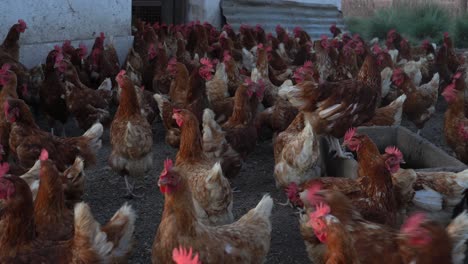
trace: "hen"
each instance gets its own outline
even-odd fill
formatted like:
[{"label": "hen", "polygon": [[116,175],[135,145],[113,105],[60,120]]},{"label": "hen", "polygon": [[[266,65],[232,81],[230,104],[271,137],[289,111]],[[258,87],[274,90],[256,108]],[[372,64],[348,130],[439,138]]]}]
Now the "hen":
[{"label": "hen", "polygon": [[19,61],[19,55],[20,47],[18,42],[21,33],[24,33],[27,28],[27,25],[24,20],[20,19],[19,18],[18,23],[17,23],[12,26],[11,27],[8,32],[3,42],[0,46],[0,52],[4,52],[8,54],[12,58],[16,61]]},{"label": "hen", "polygon": [[109,106],[111,99],[111,86],[102,86],[96,90],[89,88],[82,84],[75,68],[68,60],[63,60],[58,63],[62,63],[66,69],[65,74],[66,78],[65,87],[65,99],[67,104],[67,108],[70,113],[73,114],[80,128],[87,131],[94,123],[98,122],[108,126],[111,120],[109,110]]},{"label": "hen", "polygon": [[230,179],[238,175],[242,166],[242,160],[240,156],[232,147],[226,140],[225,133],[222,129],[220,125],[215,121],[215,115],[213,111],[209,109],[205,109],[203,117],[203,150],[207,157],[212,160],[220,160],[222,170],[227,178]]},{"label": "hen", "polygon": [[419,87],[416,87],[410,78],[400,69],[396,69],[393,71],[392,82],[407,95],[407,99],[404,104],[403,109],[404,114],[408,116],[408,119],[414,123],[418,129],[418,134],[426,122],[431,118],[435,111],[435,106],[438,96],[439,78],[439,74],[435,74],[430,82]]},{"label": "hen", "polygon": [[257,111],[258,104],[262,101],[263,97],[264,86],[260,83],[254,83],[248,78],[245,83],[239,86],[236,92],[234,100],[234,108],[231,116],[226,123],[221,126],[226,133],[226,138],[229,143],[234,149],[244,159],[254,150],[257,139],[257,130],[255,124],[255,118]]},{"label": "hen", "polygon": [[374,116],[368,121],[361,125],[363,126],[398,126],[401,124],[403,111],[403,107],[407,97],[405,94],[403,94],[388,105],[377,109]]},{"label": "hen", "polygon": [[310,180],[301,187],[307,190],[307,186],[311,186],[317,184],[321,185],[325,189],[339,190],[350,198],[354,206],[358,209],[365,219],[371,221],[392,226],[397,225],[398,206],[393,184],[391,172],[398,170],[402,159],[402,154],[398,151],[392,151],[393,155],[387,157],[381,155],[374,142],[366,135],[357,134],[353,128],[346,134],[344,143],[351,151],[356,151],[359,163],[358,176],[356,180],[348,178],[324,177]]},{"label": "hen", "polygon": [[468,188],[468,169],[457,173],[445,171],[437,171],[431,172],[419,171],[415,171],[411,169],[401,169],[392,176],[401,181],[405,180],[413,182],[410,186],[413,195],[411,201],[414,206],[409,210],[413,211],[415,210],[424,211],[433,219],[445,225],[449,223],[453,212],[459,201],[463,199],[465,190]]},{"label": "hen", "polygon": [[53,162],[49,159],[47,151],[45,149],[41,151],[40,162],[40,170],[39,174],[40,180],[38,191],[34,203],[34,219],[36,226],[36,230],[38,238],[54,241],[70,240],[73,236],[73,213],[65,205],[65,200],[63,186],[61,177]]},{"label": "hen", "polygon": [[274,141],[274,151],[275,163],[274,174],[277,188],[281,187],[284,188],[288,186],[293,182],[297,184],[301,184],[310,179],[321,176],[321,165],[319,142],[313,131],[310,122],[304,117],[305,113],[300,112],[286,130],[279,134]]},{"label": "hen", "polygon": [[[343,194],[333,191],[319,191],[309,197],[310,201],[317,206],[317,210],[301,217],[301,234],[314,232],[317,239],[326,245],[311,247],[306,240],[306,245],[310,258],[316,263],[325,263],[329,260],[344,254],[351,258],[349,263],[375,263],[376,258],[385,259],[385,263],[397,264],[402,263],[462,263],[464,256],[464,244],[468,236],[467,230],[468,226],[468,215],[465,213],[456,218],[446,229],[429,219],[423,214],[416,214],[407,219],[399,232],[391,228],[365,221]],[[335,224],[344,228],[331,228],[331,224]]]},{"label": "hen", "polygon": [[67,167],[73,164],[77,156],[81,156],[88,165],[94,164],[96,157],[96,153],[101,147],[101,137],[103,133],[103,126],[99,123],[95,124],[80,137],[62,138],[41,130],[34,121],[31,113],[27,105],[21,99],[8,99],[4,104],[5,115],[7,119],[12,125],[9,142],[11,152],[18,160],[20,165],[26,168],[32,167],[43,148],[47,150],[50,158],[56,162],[56,166],[60,171],[64,171]]},{"label": "hen", "polygon": [[190,177],[181,169],[177,167],[172,168],[172,161],[166,160],[164,169],[159,178],[158,184],[161,191],[165,196],[164,213],[156,234],[152,249],[152,263],[172,263],[172,250],[179,246],[190,247],[199,254],[199,258],[202,263],[263,263],[270,246],[271,228],[270,216],[274,201],[266,194],[256,207],[251,210],[236,222],[228,225],[212,227],[206,226],[198,221],[191,195],[191,190],[187,181]]},{"label": "hen", "polygon": [[220,163],[215,160],[210,160],[203,151],[202,144],[202,139],[197,118],[189,110],[174,110],[173,117],[181,129],[181,138],[180,147],[176,157],[176,166],[185,172],[188,177],[188,183],[192,191],[194,208],[198,219],[207,225],[219,225],[231,223],[233,221],[232,206],[232,191],[228,180],[224,177]]},{"label": "hen", "polygon": [[109,159],[109,164],[111,168],[125,178],[128,196],[136,196],[133,191],[134,187],[126,177],[141,177],[153,167],[152,151],[153,140],[151,127],[146,119],[142,116],[136,93],[135,88],[130,78],[126,75],[124,69],[115,77],[122,91],[119,106],[112,122],[110,132],[110,138],[112,149]]},{"label": "hen", "polygon": [[2,212],[0,216],[0,259],[1,263],[88,263],[107,263],[125,259],[131,247],[132,234],[134,229],[135,214],[131,206],[124,205],[114,216],[108,224],[102,228],[92,215],[89,206],[83,202],[75,206],[74,213],[73,226],[74,232],[73,237],[69,240],[57,242],[47,240],[37,237],[35,230],[34,207],[31,192],[28,185],[20,177],[9,175],[0,176],[0,208]]},{"label": "hen", "polygon": [[60,47],[56,46],[54,50],[50,51],[47,57],[44,72],[45,77],[39,90],[40,100],[40,104],[43,111],[48,119],[51,128],[54,135],[55,120],[58,120],[62,125],[61,135],[65,136],[65,130],[64,125],[67,121],[69,113],[67,107],[65,99],[65,88],[63,83],[60,79],[61,72],[65,70],[62,64],[56,64],[57,61],[61,61],[63,57]]},{"label": "hen", "polygon": [[[0,104],[4,105],[5,101],[9,98],[19,98],[16,91],[17,81],[17,77],[15,73],[10,70],[10,64],[4,64],[0,70],[0,83],[3,87],[0,92]],[[5,115],[0,115],[0,143],[2,146],[3,151],[1,154],[1,160],[8,160],[9,150],[9,137],[11,125],[6,119]]]},{"label": "hen", "polygon": [[313,128],[314,133],[318,135],[326,135],[331,144],[331,150],[334,150],[338,156],[348,158],[349,154],[345,156],[339,144],[338,138],[342,137],[351,126],[358,126],[369,120],[374,116],[377,104],[381,96],[381,77],[377,66],[375,56],[368,54],[363,65],[362,65],[357,78],[338,82],[327,82],[317,83],[314,81],[307,81],[291,86],[281,88],[279,95],[289,99],[293,106],[297,107],[305,113],[310,112],[311,114],[306,116]]},{"label": "hen", "polygon": [[466,84],[464,78],[464,73],[459,71],[454,75],[452,83],[447,86],[442,94],[447,102],[448,106],[444,118],[444,133],[446,142],[454,151],[458,159],[465,163],[468,163],[468,146],[467,142],[468,136],[467,129],[468,125],[468,121],[465,115],[465,98],[464,93]]}]

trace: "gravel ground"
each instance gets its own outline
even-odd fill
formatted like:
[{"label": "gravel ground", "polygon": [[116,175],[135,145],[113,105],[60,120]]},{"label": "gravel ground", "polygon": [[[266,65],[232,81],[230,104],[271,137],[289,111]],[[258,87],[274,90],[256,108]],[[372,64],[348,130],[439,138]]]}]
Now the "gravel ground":
[{"label": "gravel ground", "polygon": [[[110,152],[109,131],[105,131],[102,148],[98,154],[98,164],[86,171],[86,189],[84,200],[89,203],[96,218],[99,222],[104,223],[111,217],[120,206],[126,202],[130,203],[135,209],[138,216],[136,224],[135,241],[134,249],[130,259],[130,263],[151,263],[151,249],[153,241],[163,210],[164,200],[156,184],[158,176],[163,167],[163,160],[167,158],[174,158],[177,151],[164,143],[164,129],[161,123],[155,123],[153,127],[154,141],[153,149],[154,159],[154,167],[147,177],[139,180],[136,184],[144,186],[141,191],[145,197],[132,200],[125,199],[125,185],[122,178],[109,169],[107,165],[107,158]],[[256,205],[264,193],[270,193],[275,202],[275,206],[272,214],[272,224],[273,228],[271,246],[266,263],[274,264],[278,263],[310,263],[306,255],[304,244],[299,232],[297,215],[293,209],[277,204],[284,202],[286,198],[282,193],[276,189],[272,172],[274,167],[273,150],[272,142],[268,140],[260,143],[244,165],[240,174],[231,184],[241,192],[234,193],[234,213],[236,220]],[[443,138],[443,115],[446,105],[443,100],[439,100],[436,114],[426,125],[421,135],[448,152],[453,154],[447,147]],[[81,133],[71,121],[67,126],[67,135],[77,135]],[[403,125],[416,132],[415,127],[404,119]]]}]

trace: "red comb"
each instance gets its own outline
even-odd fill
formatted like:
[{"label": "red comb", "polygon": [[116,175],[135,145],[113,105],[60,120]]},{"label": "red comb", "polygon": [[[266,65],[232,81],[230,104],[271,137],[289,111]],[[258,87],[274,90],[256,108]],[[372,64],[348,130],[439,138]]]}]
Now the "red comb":
[{"label": "red comb", "polygon": [[10,70],[11,66],[10,64],[6,63],[4,64],[3,64],[0,70],[0,74],[4,74],[8,71]]},{"label": "red comb", "polygon": [[312,68],[313,66],[313,65],[312,61],[308,60],[304,63],[303,67],[304,66],[306,68]]},{"label": "red comb", "polygon": [[55,51],[60,52],[61,52],[61,47],[59,45],[55,45],[54,48]]},{"label": "red comb", "polygon": [[263,49],[264,47],[262,43],[261,43],[257,45],[258,50],[259,49]]},{"label": "red comb", "polygon": [[26,29],[27,28],[27,24],[26,23],[23,19],[19,19],[18,22],[18,23],[22,29]]},{"label": "red comb", "polygon": [[344,140],[344,141],[348,141],[352,139],[355,136],[356,132],[356,128],[351,128],[345,133]]},{"label": "red comb", "polygon": [[126,73],[126,71],[125,70],[121,70],[118,74],[117,76],[120,76],[118,77],[125,75]]},{"label": "red comb", "polygon": [[201,58],[200,61],[201,64],[206,66],[213,67],[212,63],[209,58],[203,57],[205,58]]},{"label": "red comb", "polygon": [[462,76],[462,72],[457,72],[453,77],[454,80],[458,79]]},{"label": "red comb", "polygon": [[316,209],[314,212],[310,213],[310,217],[311,219],[315,219],[320,217],[325,216],[330,213],[331,209],[330,208],[327,204],[322,203],[318,203],[320,204],[316,205]]},{"label": "red comb", "polygon": [[403,154],[402,153],[397,147],[393,146],[389,146],[385,149],[385,153],[390,154],[388,155],[393,155],[399,158],[403,158]]},{"label": "red comb", "polygon": [[42,161],[48,160],[49,157],[48,152],[44,147],[41,151],[41,153],[39,159]]},{"label": "red comb", "polygon": [[199,260],[199,255],[195,254],[192,259],[193,251],[191,247],[188,250],[182,247],[178,247],[180,248],[174,248],[172,254],[173,261],[177,264],[202,264]]},{"label": "red comb", "polygon": [[5,162],[1,164],[0,167],[0,177],[2,177],[7,174],[7,173],[9,170],[9,164],[6,162]]},{"label": "red comb", "polygon": [[63,47],[70,47],[71,45],[71,41],[69,40],[65,40],[63,44]]},{"label": "red comb", "polygon": [[81,49],[80,53],[84,55],[88,54],[87,53],[87,47],[84,43],[80,43],[79,46],[80,50]]},{"label": "red comb", "polygon": [[166,159],[164,162],[164,168],[167,172],[168,171],[171,169],[172,169],[173,165],[173,161],[170,159]]},{"label": "red comb", "polygon": [[105,39],[105,35],[104,32],[100,32],[100,37],[103,41]]},{"label": "red comb", "polygon": [[168,64],[173,65],[175,65],[177,63],[177,59],[174,57],[170,59],[168,63]]},{"label": "red comb", "polygon": [[322,187],[321,183],[319,183],[317,182],[310,186],[307,191],[307,196],[306,198],[308,202],[312,205],[316,205],[322,201],[321,197],[316,194],[320,191],[321,191]]},{"label": "red comb", "polygon": [[448,32],[444,32],[443,36],[444,34],[444,38],[448,38],[449,37],[449,33]]},{"label": "red comb", "polygon": [[417,212],[419,213],[416,213],[407,218],[407,219],[401,228],[401,232],[408,234],[418,228],[426,219],[426,214],[421,212]]}]

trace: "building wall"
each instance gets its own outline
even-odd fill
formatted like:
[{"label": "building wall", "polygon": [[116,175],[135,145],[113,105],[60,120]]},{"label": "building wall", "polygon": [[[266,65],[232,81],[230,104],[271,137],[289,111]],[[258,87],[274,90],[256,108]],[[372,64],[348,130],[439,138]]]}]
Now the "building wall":
[{"label": "building wall", "polygon": [[12,24],[16,23],[18,19],[24,19],[29,28],[20,36],[20,61],[30,68],[44,62],[47,54],[56,44],[60,44],[66,39],[72,40],[72,43],[76,45],[81,42],[85,43],[90,50],[96,36],[101,32],[105,32],[108,42],[113,37],[115,46],[119,55],[119,60],[123,61],[133,40],[131,33],[131,0],[48,0],[44,1],[30,0],[2,0],[2,8],[8,7],[6,12],[0,12],[0,39],[4,38]]},{"label": "building wall", "polygon": [[221,17],[220,0],[188,0],[188,8],[187,21],[194,21],[199,20],[202,22],[206,21],[217,27],[221,27]]}]

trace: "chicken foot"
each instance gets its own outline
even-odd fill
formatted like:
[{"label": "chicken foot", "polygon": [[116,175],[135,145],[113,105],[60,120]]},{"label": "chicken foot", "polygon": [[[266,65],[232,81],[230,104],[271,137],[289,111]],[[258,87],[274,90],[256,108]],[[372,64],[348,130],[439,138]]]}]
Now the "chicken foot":
[{"label": "chicken foot", "polygon": [[126,174],[124,177],[126,185],[127,193],[125,196],[126,197],[130,198],[130,199],[134,197],[139,198],[145,197],[143,196],[145,195],[138,195],[134,193],[135,188],[136,189],[140,189],[142,188],[141,186],[135,187],[135,185],[130,183]]},{"label": "chicken foot", "polygon": [[329,145],[329,153],[334,153],[333,157],[336,158],[349,159],[353,159],[354,157],[352,153],[343,151],[341,144],[339,143],[339,139],[334,137],[330,135],[328,135],[324,137],[327,141]]}]

